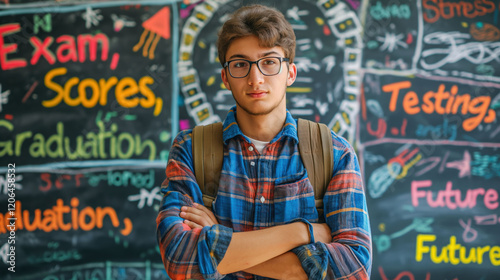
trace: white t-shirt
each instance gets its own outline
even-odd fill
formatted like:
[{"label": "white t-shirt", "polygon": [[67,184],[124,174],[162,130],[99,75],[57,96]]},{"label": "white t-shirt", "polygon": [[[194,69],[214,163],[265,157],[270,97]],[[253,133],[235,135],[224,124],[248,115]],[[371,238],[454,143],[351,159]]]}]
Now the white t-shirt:
[{"label": "white t-shirt", "polygon": [[250,140],[252,142],[259,153],[262,154],[265,146],[270,142],[268,140],[268,142],[256,140],[249,137],[248,137]]}]

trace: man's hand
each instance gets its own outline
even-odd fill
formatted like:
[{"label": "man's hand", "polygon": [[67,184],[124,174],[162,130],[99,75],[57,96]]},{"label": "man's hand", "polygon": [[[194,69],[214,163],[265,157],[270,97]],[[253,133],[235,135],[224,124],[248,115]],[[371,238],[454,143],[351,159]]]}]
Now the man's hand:
[{"label": "man's hand", "polygon": [[200,204],[194,203],[193,207],[183,206],[181,209],[180,217],[185,218],[184,223],[193,229],[196,228],[202,228],[205,226],[211,226],[219,223],[218,222],[214,215],[212,211]]}]

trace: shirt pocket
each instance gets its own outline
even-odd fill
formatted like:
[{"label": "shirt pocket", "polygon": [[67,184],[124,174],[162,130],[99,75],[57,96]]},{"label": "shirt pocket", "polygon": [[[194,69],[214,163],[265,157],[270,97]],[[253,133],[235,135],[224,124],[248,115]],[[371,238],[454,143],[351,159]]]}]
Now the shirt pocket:
[{"label": "shirt pocket", "polygon": [[309,180],[302,174],[298,174],[277,179],[275,182],[274,191],[274,220],[276,224],[286,223],[287,222],[297,218],[304,218],[312,222],[317,221],[318,215],[315,205],[314,192]]}]

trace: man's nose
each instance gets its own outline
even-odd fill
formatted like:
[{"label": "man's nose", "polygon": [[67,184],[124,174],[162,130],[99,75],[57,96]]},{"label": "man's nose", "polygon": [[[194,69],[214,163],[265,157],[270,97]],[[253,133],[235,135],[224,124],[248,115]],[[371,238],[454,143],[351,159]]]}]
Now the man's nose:
[{"label": "man's nose", "polygon": [[263,83],[264,79],[264,75],[261,72],[256,63],[255,63],[250,66],[250,70],[248,76],[248,83],[251,84],[259,84]]}]

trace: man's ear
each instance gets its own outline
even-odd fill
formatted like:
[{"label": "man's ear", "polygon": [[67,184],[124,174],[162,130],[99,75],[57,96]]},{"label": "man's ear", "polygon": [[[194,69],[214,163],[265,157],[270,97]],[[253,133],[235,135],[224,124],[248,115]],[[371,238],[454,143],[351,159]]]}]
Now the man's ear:
[{"label": "man's ear", "polygon": [[232,90],[230,88],[230,85],[227,78],[227,74],[225,69],[224,67],[221,71],[221,77],[223,82],[225,86],[228,90]]},{"label": "man's ear", "polygon": [[294,63],[290,63],[288,69],[287,86],[291,86],[294,82],[296,80],[297,74],[297,68],[295,64]]}]

